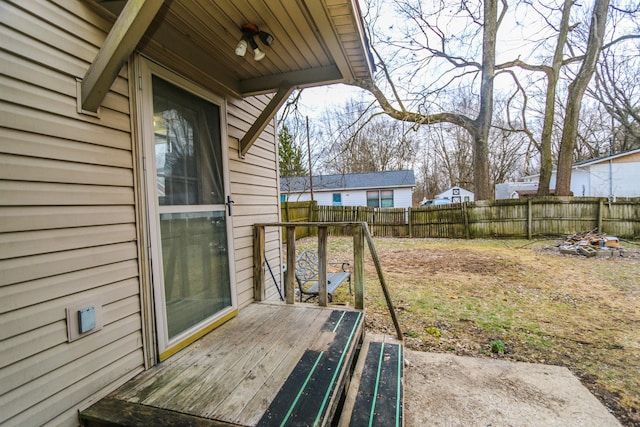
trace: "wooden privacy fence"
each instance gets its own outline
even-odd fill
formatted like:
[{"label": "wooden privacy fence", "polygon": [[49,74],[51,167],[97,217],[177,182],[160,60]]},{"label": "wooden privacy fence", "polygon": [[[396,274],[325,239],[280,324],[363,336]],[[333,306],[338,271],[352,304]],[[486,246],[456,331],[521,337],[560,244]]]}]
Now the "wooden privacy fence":
[{"label": "wooden privacy fence", "polygon": [[[303,221],[340,222],[362,221],[367,223],[373,235],[383,237],[454,238],[476,238],[489,237],[512,238],[531,238],[535,236],[558,236],[596,229],[606,234],[625,238],[640,238],[640,198],[618,198],[614,203],[603,198],[544,197],[546,198],[484,201],[414,208],[382,208],[338,206],[319,206],[314,202],[282,203],[283,219],[288,218],[293,222]],[[285,217],[285,212],[288,208],[290,213],[295,209],[300,218]],[[328,232],[339,235],[339,229],[330,227]]]},{"label": "wooden privacy fence", "polygon": [[[314,208],[317,207],[317,202],[304,201],[302,202],[281,202],[281,215],[282,221],[291,223],[304,222],[316,222],[318,218],[314,216]],[[315,230],[313,227],[295,227],[295,238],[298,239],[310,236],[314,234]],[[283,234],[284,241],[286,241],[286,234]]]}]

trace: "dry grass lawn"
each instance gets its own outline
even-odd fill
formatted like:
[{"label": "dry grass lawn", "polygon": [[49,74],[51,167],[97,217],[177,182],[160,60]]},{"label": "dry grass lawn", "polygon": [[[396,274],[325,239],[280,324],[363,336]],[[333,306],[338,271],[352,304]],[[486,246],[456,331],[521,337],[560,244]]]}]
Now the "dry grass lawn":
[{"label": "dry grass lawn", "polygon": [[[640,425],[640,263],[637,244],[622,244],[637,253],[632,258],[590,258],[558,254],[552,241],[540,242],[493,240],[468,240],[400,239],[375,238],[375,244],[408,347],[414,350],[442,352],[566,366],[626,425]],[[365,268],[366,285],[367,330],[394,334],[394,329],[382,295],[373,264],[368,256]],[[351,238],[331,237],[329,243],[330,260],[335,261],[352,258]],[[344,286],[335,296],[335,301],[349,304],[351,299]],[[299,250],[315,246],[315,238],[306,238],[297,243]]]}]

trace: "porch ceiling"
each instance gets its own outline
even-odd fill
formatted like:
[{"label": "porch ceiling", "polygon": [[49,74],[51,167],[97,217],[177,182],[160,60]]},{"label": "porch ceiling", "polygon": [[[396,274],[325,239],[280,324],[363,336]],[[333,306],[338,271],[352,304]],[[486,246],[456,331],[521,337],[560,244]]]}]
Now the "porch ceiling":
[{"label": "porch ceiling", "polygon": [[[149,27],[137,48],[150,57],[168,64],[180,63],[192,68],[192,72],[232,96],[240,97],[276,91],[283,88],[299,88],[339,82],[349,82],[355,79],[370,79],[372,75],[372,63],[362,29],[361,17],[356,0],[166,0]],[[235,48],[242,35],[240,27],[249,21],[275,37],[271,47],[266,47],[258,40],[259,48],[267,55],[262,61],[255,61],[251,50],[243,57],[235,56]],[[101,6],[117,16],[127,1],[115,0],[94,0]]]}]

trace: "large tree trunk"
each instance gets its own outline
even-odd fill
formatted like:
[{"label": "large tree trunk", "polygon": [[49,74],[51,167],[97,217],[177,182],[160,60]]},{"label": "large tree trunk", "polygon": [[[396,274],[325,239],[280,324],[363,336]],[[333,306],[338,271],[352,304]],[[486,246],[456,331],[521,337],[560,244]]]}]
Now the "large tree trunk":
[{"label": "large tree trunk", "polygon": [[576,0],[564,0],[563,13],[559,30],[558,39],[555,50],[551,68],[547,70],[547,90],[545,102],[545,111],[540,144],[540,173],[538,191],[538,196],[546,196],[550,194],[550,180],[552,175],[553,163],[551,143],[555,113],[555,103],[557,84],[560,75],[560,71],[563,64],[563,54],[569,31],[569,21],[571,8]]},{"label": "large tree trunk", "polygon": [[474,176],[475,200],[482,200],[490,199],[492,195],[490,184],[488,142],[488,137],[493,115],[493,96],[495,69],[495,56],[497,25],[497,0],[485,0],[484,7],[483,50],[480,107],[479,113],[476,119],[476,132],[473,132],[474,146]]},{"label": "large tree trunk", "polygon": [[580,69],[576,77],[569,86],[565,121],[563,128],[558,159],[558,167],[556,183],[556,195],[563,196],[571,195],[570,187],[571,181],[571,172],[573,160],[573,153],[575,146],[582,99],[585,91],[593,75],[602,48],[608,8],[610,0],[596,0],[593,10],[586,54]]}]

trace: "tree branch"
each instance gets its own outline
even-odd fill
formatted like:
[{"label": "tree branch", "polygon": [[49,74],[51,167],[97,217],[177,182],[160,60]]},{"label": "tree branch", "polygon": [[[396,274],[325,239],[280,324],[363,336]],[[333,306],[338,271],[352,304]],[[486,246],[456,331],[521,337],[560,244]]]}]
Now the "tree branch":
[{"label": "tree branch", "polygon": [[467,117],[461,114],[443,112],[434,114],[420,114],[407,111],[400,111],[393,107],[388,101],[384,94],[377,86],[374,82],[366,80],[356,80],[351,84],[368,91],[374,96],[385,113],[392,118],[403,121],[421,124],[431,124],[447,122],[461,126],[474,135],[476,130],[474,121]]}]

